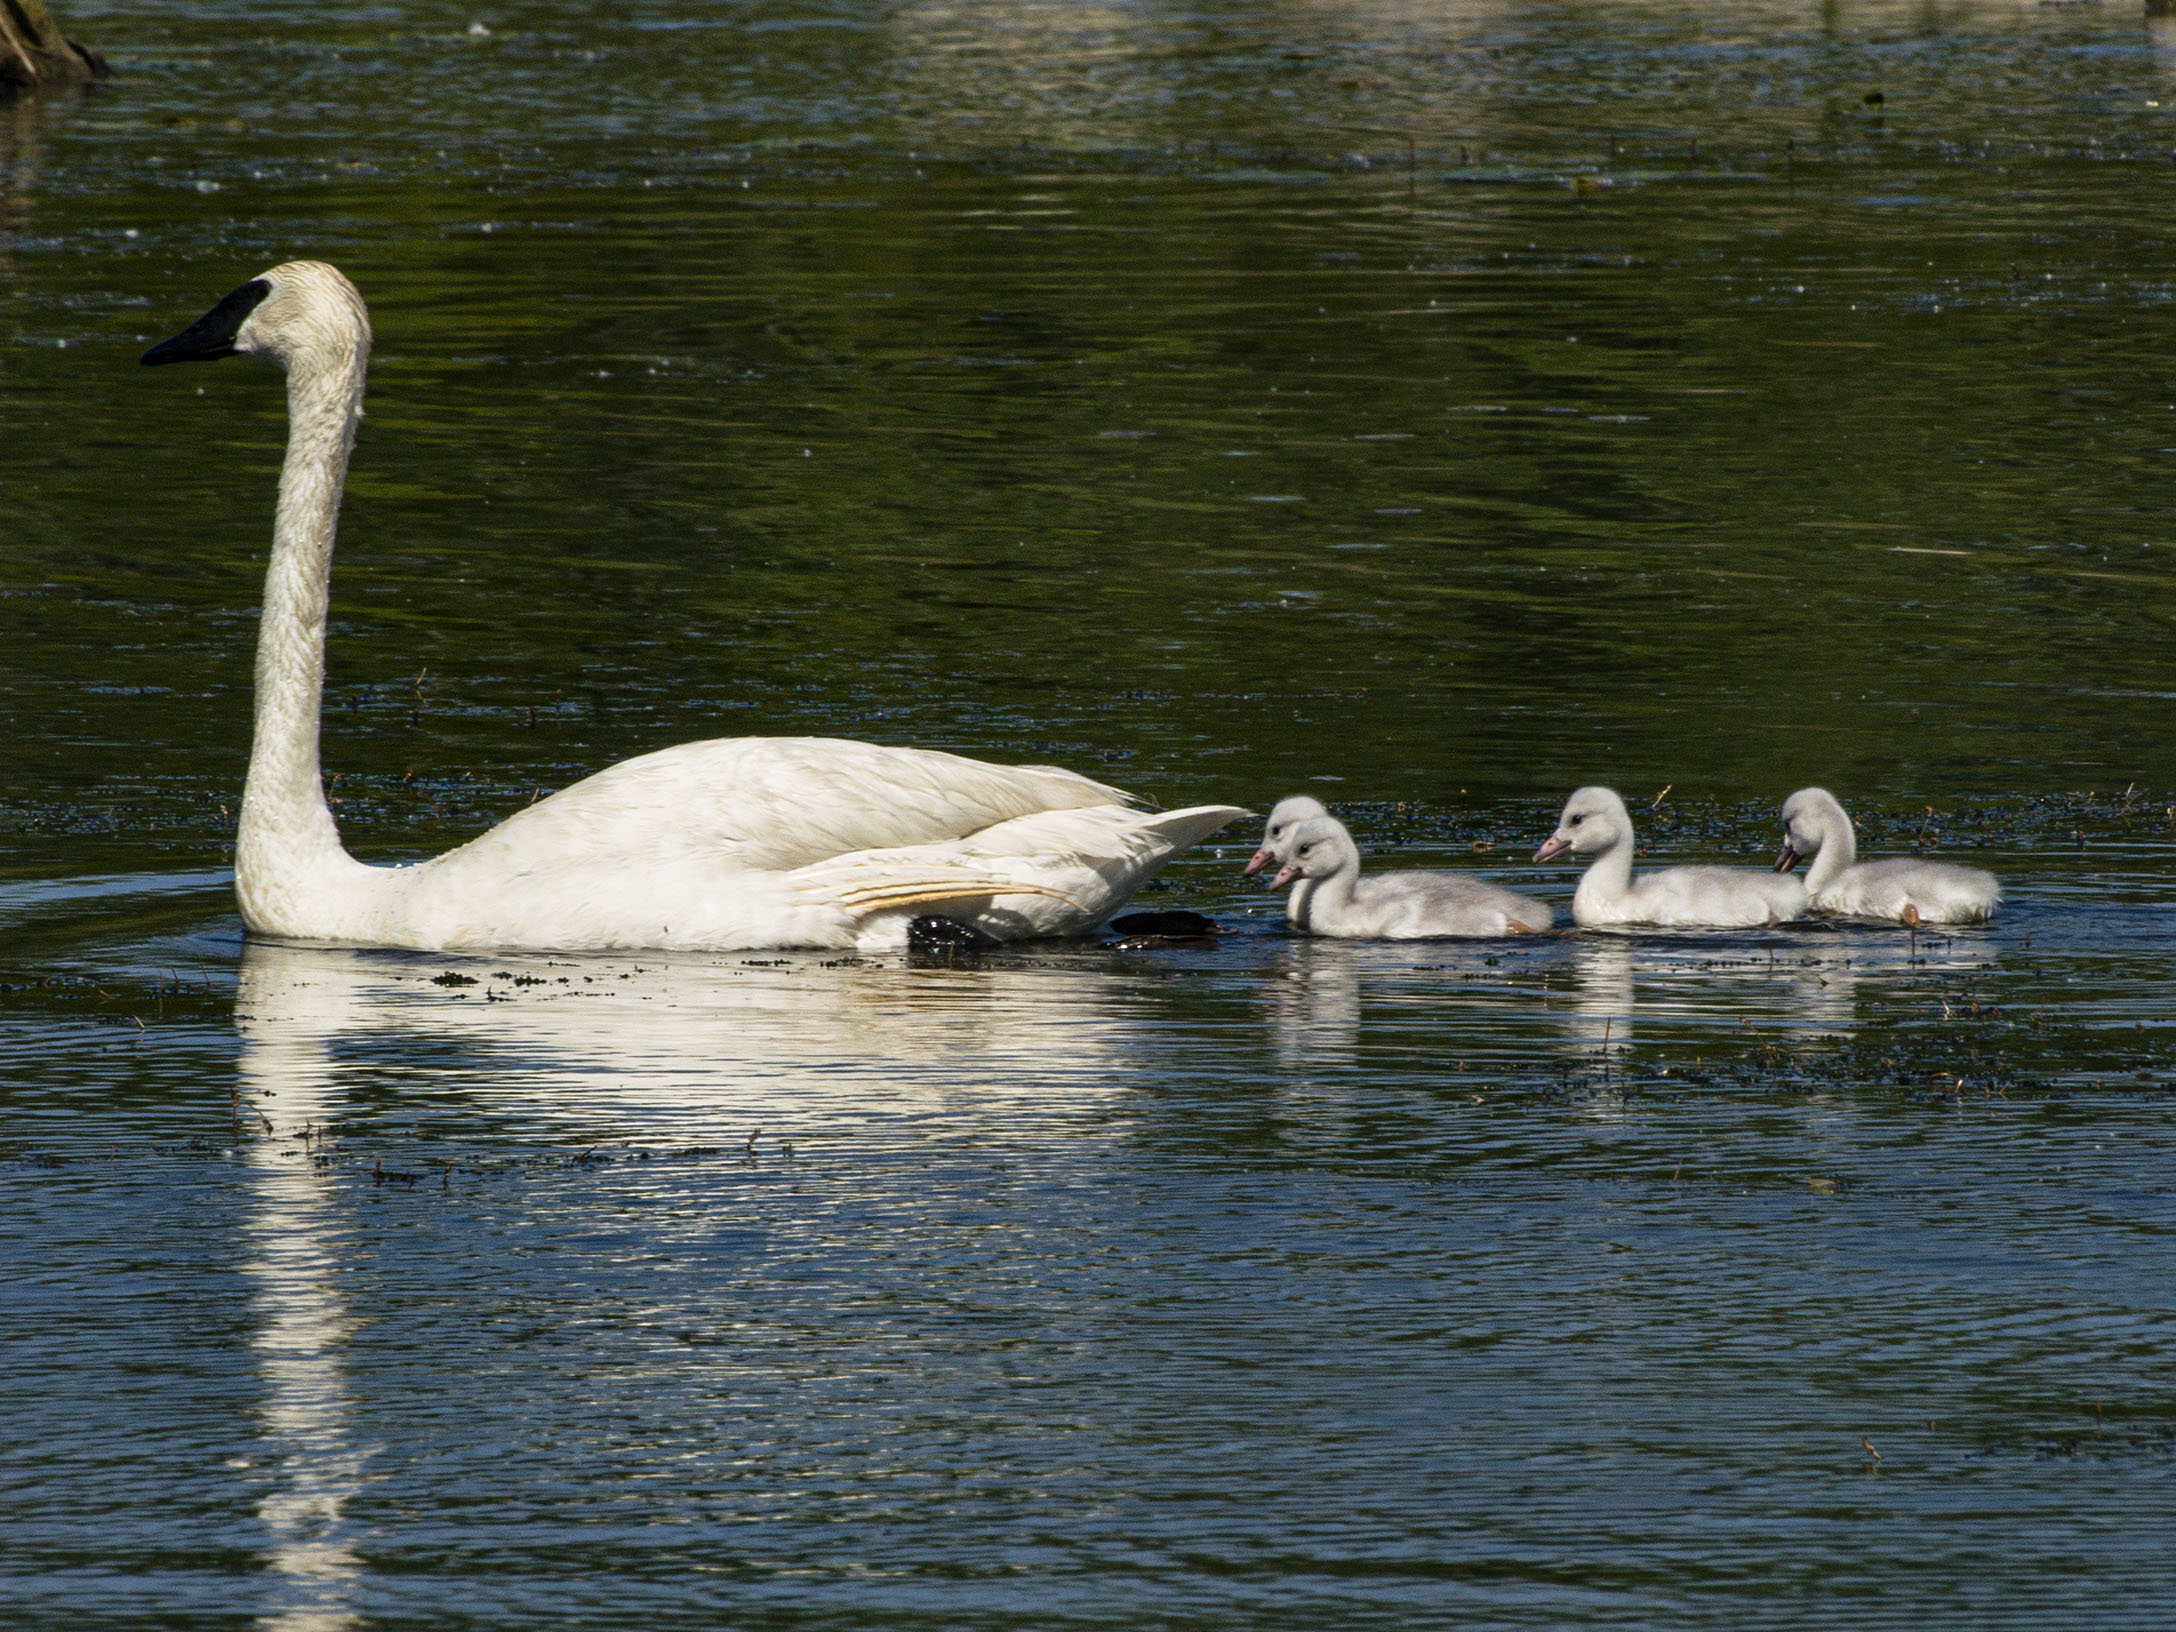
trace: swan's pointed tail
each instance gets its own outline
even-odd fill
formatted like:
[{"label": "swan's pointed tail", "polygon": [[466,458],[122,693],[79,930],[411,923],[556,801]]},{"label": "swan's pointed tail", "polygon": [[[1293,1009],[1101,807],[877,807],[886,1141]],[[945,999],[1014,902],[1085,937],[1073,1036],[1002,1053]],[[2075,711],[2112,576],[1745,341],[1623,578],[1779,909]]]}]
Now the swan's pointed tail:
[{"label": "swan's pointed tail", "polygon": [[1253,813],[1241,807],[1209,805],[1182,809],[1139,818],[1139,825],[1157,834],[1171,844],[1174,853],[1196,844],[1235,820]]}]

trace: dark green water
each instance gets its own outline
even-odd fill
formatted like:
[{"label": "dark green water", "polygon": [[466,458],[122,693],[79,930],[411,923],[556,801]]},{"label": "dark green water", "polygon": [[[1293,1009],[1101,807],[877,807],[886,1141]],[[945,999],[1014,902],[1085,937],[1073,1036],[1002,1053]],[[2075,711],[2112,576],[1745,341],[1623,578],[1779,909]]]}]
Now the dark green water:
[{"label": "dark green water", "polygon": [[[90,99],[0,110],[0,1285],[0,1625],[2164,1625],[2176,1610],[2169,1082],[2176,756],[2166,655],[2176,604],[2176,37],[2125,6],[752,6],[98,5],[62,10],[123,72]],[[1624,787],[1656,859],[1759,859],[1792,787],[1827,782],[1885,850],[1927,843],[1999,870],[2011,899],[1992,929],[1938,939],[1809,926],[1757,937],[1556,938],[1511,949],[1300,945],[1235,875],[1254,832],[1188,857],[1151,902],[1215,910],[1234,931],[1216,954],[1033,950],[969,972],[817,959],[461,961],[243,947],[223,886],[283,408],[275,377],[241,364],[145,373],[134,356],[268,264],[335,260],[369,297],[379,337],[336,576],[325,754],[349,845],[373,859],[426,854],[612,759],[704,734],[826,732],[1073,765],[1175,804],[1314,791],[1346,807],[1365,846],[1570,893],[1521,863],[1577,783]]]}]

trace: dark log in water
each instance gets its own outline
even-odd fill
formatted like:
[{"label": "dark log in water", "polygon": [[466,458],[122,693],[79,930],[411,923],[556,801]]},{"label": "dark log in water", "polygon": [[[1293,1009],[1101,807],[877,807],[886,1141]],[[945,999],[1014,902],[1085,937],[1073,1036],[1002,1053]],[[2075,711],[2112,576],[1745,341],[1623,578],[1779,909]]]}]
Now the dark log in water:
[{"label": "dark log in water", "polygon": [[78,85],[88,80],[107,77],[110,70],[104,58],[96,51],[64,36],[43,0],[0,0],[0,95],[48,87]]}]

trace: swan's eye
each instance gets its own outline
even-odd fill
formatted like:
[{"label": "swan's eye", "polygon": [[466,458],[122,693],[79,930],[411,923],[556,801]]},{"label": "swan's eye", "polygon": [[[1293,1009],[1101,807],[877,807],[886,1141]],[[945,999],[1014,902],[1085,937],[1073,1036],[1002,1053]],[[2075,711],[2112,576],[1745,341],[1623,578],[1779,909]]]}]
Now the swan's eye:
[{"label": "swan's eye", "polygon": [[1310,853],[1316,846],[1312,843],[1308,843],[1300,847],[1299,855],[1305,856]]},{"label": "swan's eye", "polygon": [[1573,815],[1570,819],[1570,824],[1576,826],[1585,820],[1584,815]]}]

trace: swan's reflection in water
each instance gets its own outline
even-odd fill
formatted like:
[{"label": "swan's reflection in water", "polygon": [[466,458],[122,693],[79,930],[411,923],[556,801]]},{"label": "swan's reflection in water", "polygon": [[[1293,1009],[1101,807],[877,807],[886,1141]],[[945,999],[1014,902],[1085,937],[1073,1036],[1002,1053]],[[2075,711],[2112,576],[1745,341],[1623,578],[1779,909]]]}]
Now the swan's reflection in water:
[{"label": "swan's reflection in water", "polygon": [[1105,1105],[1139,1063],[1145,1022],[1164,1012],[1135,970],[1078,961],[953,971],[796,958],[475,960],[252,943],[243,951],[236,1005],[252,1190],[246,1232],[271,1483],[259,1501],[276,1589],[265,1624],[296,1632],[360,1625],[352,1604],[364,1574],[349,1508],[366,1480],[371,1447],[358,1440],[343,1360],[355,1323],[342,1295],[358,1170],[350,1155],[319,1171],[320,1134],[397,1104],[402,1115],[429,1107],[468,1137],[505,1118],[527,1143],[740,1141],[757,1127],[802,1137],[847,1131],[864,1157],[884,1147],[886,1119],[910,1139],[941,1118],[947,1136],[1038,1127]]},{"label": "swan's reflection in water", "polygon": [[[849,1147],[864,1161],[949,1141],[1021,1136],[1047,1148],[1076,1134],[1121,1139],[1209,1104],[1242,1103],[1265,1078],[1328,1067],[1334,1104],[1376,1105],[1389,1084],[1464,1092],[1496,1077],[1592,1071],[1599,1046],[1716,1045],[1751,1022],[1774,1031],[1850,1030],[1861,998],[1895,973],[1984,955],[1971,943],[1912,946],[1892,933],[1815,931],[1745,938],[1570,935],[1487,945],[1399,945],[1237,938],[1215,954],[1129,960],[1092,953],[1013,958],[976,970],[926,970],[813,956],[710,959],[457,959],[264,945],[247,947],[238,977],[242,1088],[273,1129],[249,1141],[253,1193],[246,1237],[275,1482],[260,1501],[281,1593],[272,1624],[299,1629],[352,1626],[365,1537],[351,1514],[373,1451],[356,1427],[342,1364],[354,1320],[342,1297],[357,1170],[347,1158],[320,1175],[301,1129],[365,1125],[454,1132],[466,1143],[503,1132],[525,1147],[630,1141],[737,1144],[760,1127],[770,1162],[782,1137]],[[1135,1091],[1175,1082],[1176,1097]]]},{"label": "swan's reflection in water", "polygon": [[251,944],[240,967],[236,1010],[253,1065],[276,1095],[279,1123],[294,1125],[293,1106],[333,1093],[343,1069],[370,1069],[461,1113],[518,1114],[524,1132],[582,1139],[744,1137],[756,1123],[811,1132],[830,1123],[920,1117],[999,1099],[1006,1117],[1066,1114],[1117,1091],[1121,1069],[1137,1056],[1137,1029],[1162,1011],[1136,976],[1104,964],[1020,959],[983,969],[926,969],[809,954],[682,958],[474,958]]},{"label": "swan's reflection in water", "polygon": [[1378,943],[1257,937],[1213,955],[1134,963],[1087,953],[1011,958],[973,969],[922,969],[805,954],[694,959],[480,959],[252,944],[240,968],[238,1003],[251,1083],[290,1131],[316,1106],[335,1116],[341,1070],[361,1070],[474,1129],[477,1116],[517,1116],[522,1133],[577,1139],[745,1136],[757,1124],[806,1132],[985,1111],[1008,1122],[1072,1118],[1096,1106],[1099,1125],[1140,1074],[1199,1069],[1203,1050],[1229,1050],[1236,1027],[1278,1065],[1343,1067],[1363,1057],[1423,1069],[1438,1052],[1492,1064],[1578,1062],[1602,1048],[1758,1032],[1799,1037],[1852,1031],[1867,995],[1932,972],[1969,968],[1986,953],[1979,941],[1819,927],[1746,936],[1580,934],[1506,943]]},{"label": "swan's reflection in water", "polygon": [[[250,1192],[243,1271],[251,1283],[257,1326],[252,1342],[264,1382],[264,1433],[275,1467],[257,1508],[270,1538],[277,1607],[263,1622],[286,1632],[329,1632],[361,1624],[347,1606],[361,1573],[344,1508],[362,1481],[362,1455],[352,1441],[349,1408],[340,1357],[353,1327],[340,1290],[338,1228],[326,1180],[314,1171],[302,1141],[274,1138],[249,1142]],[[277,1105],[284,1121],[320,1126],[340,1110],[317,1031],[255,1021],[244,1006],[239,1087],[248,1106]]]}]

